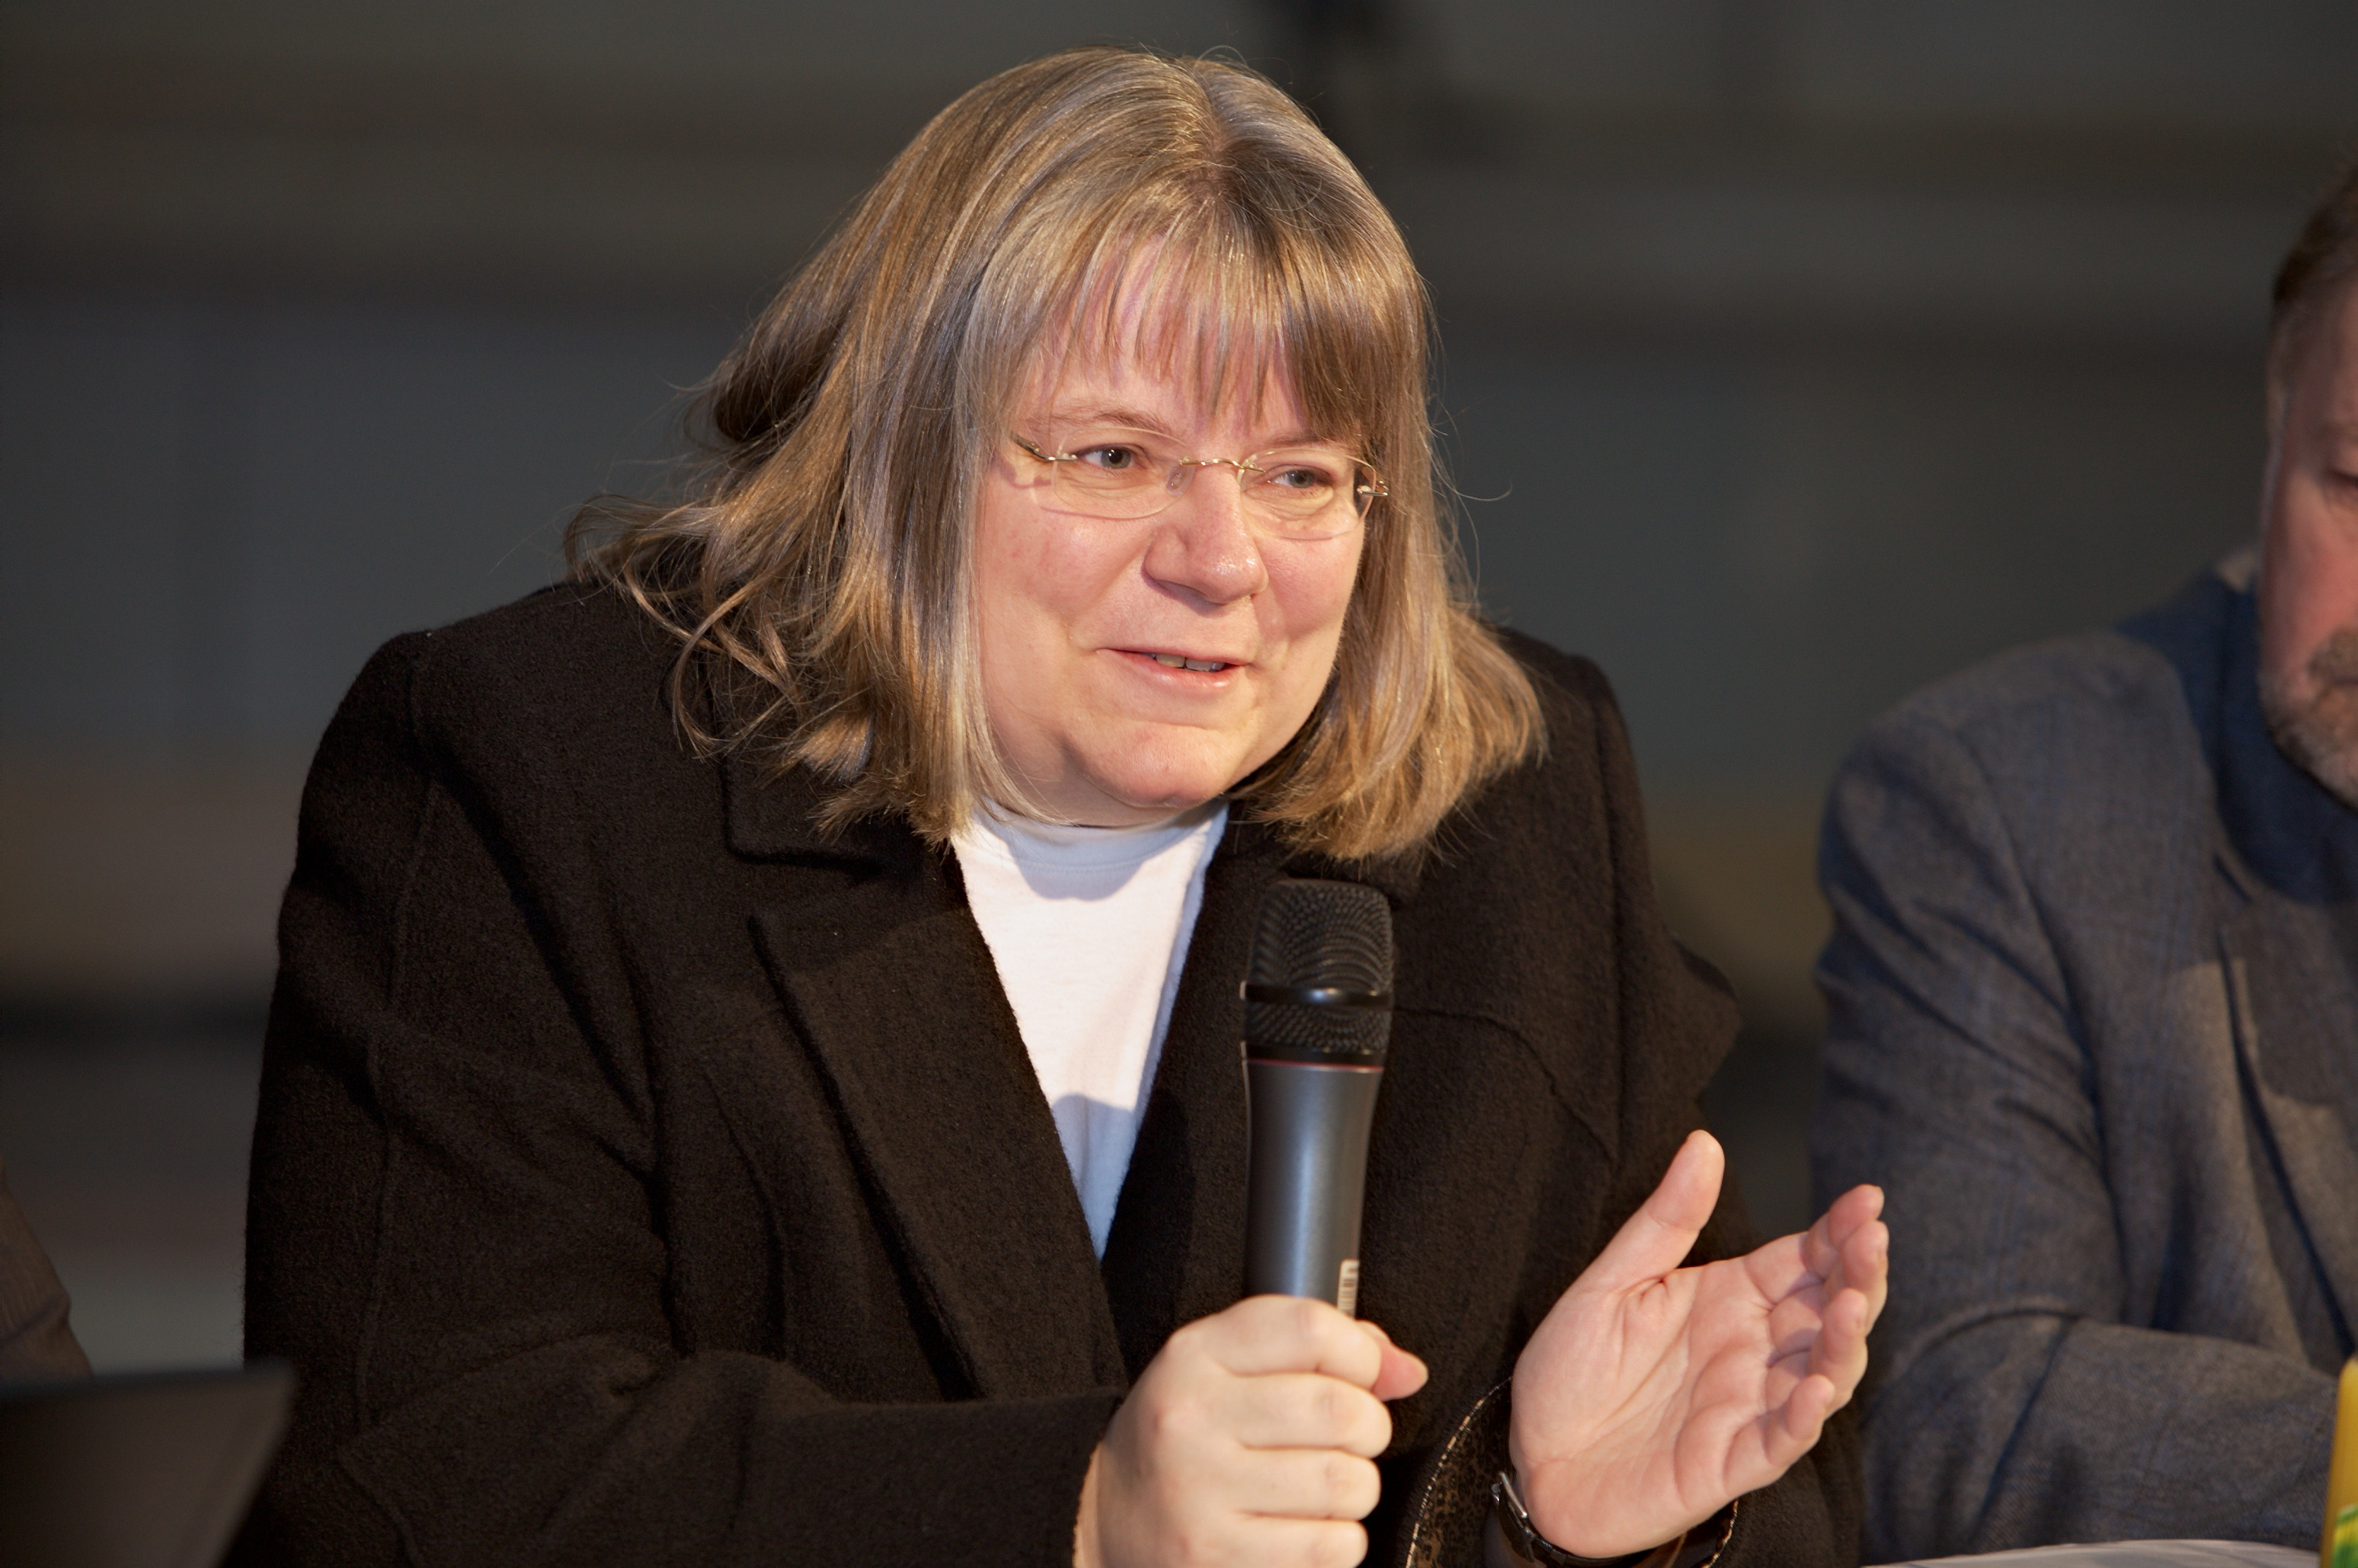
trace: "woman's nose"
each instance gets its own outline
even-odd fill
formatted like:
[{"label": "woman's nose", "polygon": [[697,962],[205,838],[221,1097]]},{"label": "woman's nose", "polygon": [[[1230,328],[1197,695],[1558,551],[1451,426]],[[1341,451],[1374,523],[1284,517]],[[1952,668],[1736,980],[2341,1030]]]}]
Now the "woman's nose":
[{"label": "woman's nose", "polygon": [[1246,520],[1242,492],[1232,466],[1224,465],[1184,468],[1179,471],[1188,476],[1179,486],[1175,501],[1157,517],[1144,564],[1150,577],[1212,603],[1227,603],[1249,597],[1267,585],[1267,572],[1255,535]]}]

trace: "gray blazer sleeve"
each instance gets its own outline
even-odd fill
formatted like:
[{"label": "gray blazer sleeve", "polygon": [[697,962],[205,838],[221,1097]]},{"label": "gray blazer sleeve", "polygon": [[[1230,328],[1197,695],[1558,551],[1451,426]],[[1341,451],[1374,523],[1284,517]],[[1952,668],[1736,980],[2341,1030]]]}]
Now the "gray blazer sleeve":
[{"label": "gray blazer sleeve", "polygon": [[1865,1425],[1867,1561],[1986,1551],[2045,1542],[2201,1535],[2315,1544],[2332,1381],[2301,1360],[2230,1341],[2125,1323],[2124,1265],[2087,1028],[2074,1011],[2076,976],[2050,935],[2063,920],[2104,917],[2101,906],[2061,908],[2028,877],[1999,795],[1968,745],[1918,708],[1878,725],[1836,780],[1819,865],[1837,925],[1818,972],[1830,1011],[1812,1153],[1819,1201],[1860,1181],[1883,1184],[1892,1232],[1890,1303],[1876,1331]]}]

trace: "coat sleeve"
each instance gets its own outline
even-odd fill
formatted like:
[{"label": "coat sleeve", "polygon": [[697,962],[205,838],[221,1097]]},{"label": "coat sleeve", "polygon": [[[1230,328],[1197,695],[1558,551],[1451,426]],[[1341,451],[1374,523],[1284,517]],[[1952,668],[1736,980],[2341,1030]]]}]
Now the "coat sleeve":
[{"label": "coat sleeve", "polygon": [[[1734,1011],[1726,980],[1676,940],[1663,922],[1656,900],[1635,764],[1617,707],[1591,666],[1602,715],[1597,742],[1614,862],[1615,915],[1623,992],[1623,1114],[1616,1192],[1598,1238],[1600,1248],[1650,1194],[1689,1133],[1705,1123],[1696,1100],[1732,1043]],[[1742,1498],[1735,1528],[1717,1561],[1724,1568],[1858,1562],[1861,1505],[1855,1421],[1847,1408],[1830,1417],[1816,1445],[1775,1483]],[[1732,1171],[1725,1181],[1718,1206],[1687,1261],[1692,1264],[1741,1256],[1759,1245]]]},{"label": "coat sleeve", "polygon": [[1904,714],[1874,730],[1836,780],[1823,838],[1820,873],[1837,922],[1818,973],[1829,1007],[1822,1094],[1812,1141],[1819,1196],[1866,1180],[1885,1186],[1893,1237],[1889,1303],[1875,1332],[1865,1427],[1869,1555],[1877,1561],[2077,1541],[2212,1535],[2313,1546],[2321,1506],[2332,1381],[2303,1362],[2245,1344],[2124,1324],[2125,1271],[2103,1159],[2104,1128],[2069,981],[1988,779],[1962,739],[1932,719]]},{"label": "coat sleeve", "polygon": [[[1603,879],[1583,861],[1579,899],[1594,898],[1596,919],[1583,942],[1611,957],[1600,972],[1617,1052],[1615,1155],[1592,1228],[1528,1259],[1518,1290],[1518,1333],[1496,1376],[1498,1387],[1420,1454],[1395,1560],[1410,1568],[1477,1568],[1491,1481],[1506,1460],[1513,1354],[1570,1281],[1650,1194],[1689,1133],[1704,1123],[1696,1101],[1733,1040],[1737,1016],[1725,979],[1674,939],[1657,906],[1635,764],[1613,693],[1596,666],[1515,638],[1517,652],[1562,694],[1549,693],[1549,770],[1573,781],[1561,795],[1544,792],[1501,838],[1511,857],[1519,832],[1553,842],[1569,815],[1602,819]],[[1725,1566],[1856,1563],[1861,1507],[1855,1419],[1846,1409],[1830,1419],[1818,1444],[1773,1484],[1744,1498],[1720,1563]],[[1701,1263],[1743,1255],[1758,1242],[1732,1173],[1688,1261]],[[1541,1234],[1563,1232],[1542,1221]]]},{"label": "coat sleeve", "polygon": [[[597,960],[595,921],[550,917],[563,881],[534,857],[564,859],[563,769],[494,788],[453,758],[454,722],[426,723],[416,693],[436,645],[423,635],[395,642],[371,662],[327,733],[306,790],[297,867],[287,898],[252,1166],[247,1262],[247,1354],[291,1360],[301,1384],[287,1443],[237,1549],[239,1562],[441,1564],[841,1563],[1068,1563],[1079,1482],[1117,1393],[1014,1401],[854,1406],[836,1402],[787,1362],[748,1353],[684,1349],[670,1321],[655,1111],[625,1000],[586,1000],[559,978]],[[535,808],[556,820],[517,827],[517,814]]]}]

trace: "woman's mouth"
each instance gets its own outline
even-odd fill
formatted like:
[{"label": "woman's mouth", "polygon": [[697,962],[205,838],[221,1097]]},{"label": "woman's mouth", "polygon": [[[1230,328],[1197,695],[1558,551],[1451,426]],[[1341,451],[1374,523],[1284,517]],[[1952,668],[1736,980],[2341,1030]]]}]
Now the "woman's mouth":
[{"label": "woman's mouth", "polygon": [[1201,672],[1217,672],[1231,666],[1224,661],[1199,660],[1174,654],[1153,653],[1145,655],[1166,667]]}]

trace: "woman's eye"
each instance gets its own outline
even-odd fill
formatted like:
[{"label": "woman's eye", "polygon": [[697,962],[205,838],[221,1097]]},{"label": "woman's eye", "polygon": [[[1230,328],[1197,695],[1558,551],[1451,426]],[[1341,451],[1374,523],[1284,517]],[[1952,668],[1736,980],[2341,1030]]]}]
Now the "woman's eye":
[{"label": "woman's eye", "polygon": [[1318,469],[1298,466],[1290,466],[1274,470],[1268,476],[1267,482],[1282,489],[1307,491],[1330,487],[1333,481],[1329,475]]},{"label": "woman's eye", "polygon": [[1119,471],[1135,468],[1141,461],[1140,456],[1133,449],[1119,446],[1103,446],[1090,449],[1080,454],[1084,461],[1106,470]]}]

